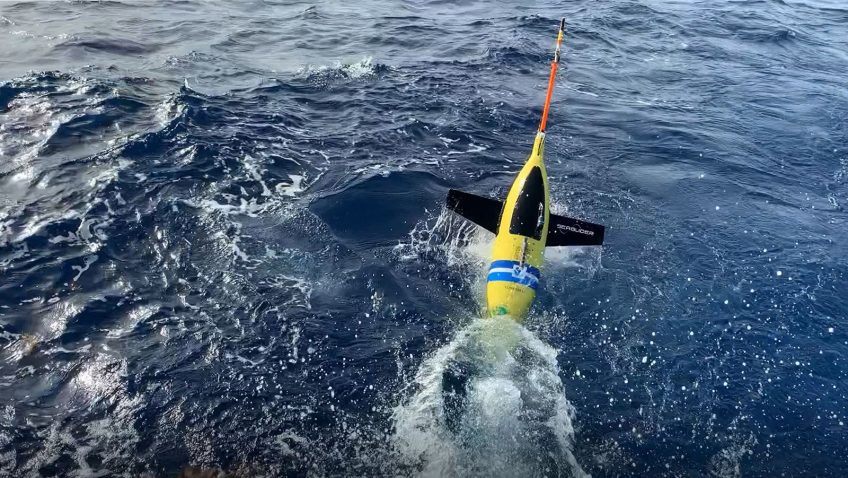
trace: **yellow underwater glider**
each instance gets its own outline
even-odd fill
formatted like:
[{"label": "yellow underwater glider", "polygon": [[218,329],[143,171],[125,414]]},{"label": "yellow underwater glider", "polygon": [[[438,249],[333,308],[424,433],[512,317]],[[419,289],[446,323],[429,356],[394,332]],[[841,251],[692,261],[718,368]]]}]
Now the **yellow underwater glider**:
[{"label": "yellow underwater glider", "polygon": [[447,197],[448,208],[496,235],[492,250],[486,290],[487,312],[488,317],[506,316],[521,321],[528,313],[540,283],[545,247],[560,246],[594,246],[603,244],[604,226],[572,218],[551,214],[549,210],[550,198],[547,175],[543,159],[546,123],[559,60],[565,25],[564,18],[560,24],[541,121],[530,156],[514,180],[504,201],[479,196],[451,189]]}]

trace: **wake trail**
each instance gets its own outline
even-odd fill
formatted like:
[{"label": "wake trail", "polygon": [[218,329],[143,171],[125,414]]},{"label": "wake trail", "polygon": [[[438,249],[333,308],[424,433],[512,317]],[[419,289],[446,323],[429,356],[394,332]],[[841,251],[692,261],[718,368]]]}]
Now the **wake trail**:
[{"label": "wake trail", "polygon": [[439,349],[421,365],[411,385],[414,391],[405,402],[395,407],[392,416],[395,427],[394,447],[423,477],[480,476],[568,476],[587,477],[572,453],[574,431],[572,423],[575,413],[573,406],[567,400],[556,359],[557,351],[521,325],[509,319],[478,319],[461,330],[454,339]]}]

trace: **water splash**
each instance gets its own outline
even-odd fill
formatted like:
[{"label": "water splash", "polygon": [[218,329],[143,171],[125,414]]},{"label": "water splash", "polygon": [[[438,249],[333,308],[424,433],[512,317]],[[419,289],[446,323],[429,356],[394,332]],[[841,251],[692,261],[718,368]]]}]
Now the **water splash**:
[{"label": "water splash", "polygon": [[481,229],[443,207],[438,213],[430,216],[427,220],[418,222],[409,233],[409,239],[395,246],[394,250],[400,260],[404,261],[421,260],[419,261],[436,260],[450,267],[465,265],[479,264],[482,268],[484,262],[488,257],[488,253],[494,238],[480,233]]},{"label": "water splash", "polygon": [[334,83],[343,83],[350,81],[375,78],[382,71],[386,70],[388,67],[379,63],[375,64],[371,56],[366,56],[358,61],[349,63],[336,62],[334,65],[308,65],[299,69],[295,75],[312,81],[321,86],[327,86]]},{"label": "water splash", "polygon": [[394,409],[392,417],[395,426],[394,445],[402,457],[423,476],[587,476],[572,454],[574,408],[567,400],[556,359],[557,351],[518,323],[507,319],[481,319],[473,322],[461,330],[452,341],[439,349],[422,364],[413,381],[413,390],[408,399]]}]

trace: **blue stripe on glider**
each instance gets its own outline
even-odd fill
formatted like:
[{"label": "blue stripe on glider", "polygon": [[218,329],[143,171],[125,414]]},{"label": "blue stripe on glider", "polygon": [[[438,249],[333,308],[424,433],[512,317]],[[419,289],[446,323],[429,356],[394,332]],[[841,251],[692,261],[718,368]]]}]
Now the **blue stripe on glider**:
[{"label": "blue stripe on glider", "polygon": [[[490,270],[498,268],[513,268],[517,266],[521,266],[521,263],[519,261],[505,260],[497,260],[492,262],[490,266]],[[525,265],[528,272],[539,278],[541,275],[541,271],[537,268],[529,265]]]},{"label": "blue stripe on glider", "polygon": [[488,275],[488,281],[501,281],[512,282],[529,287],[536,290],[540,281],[536,277],[528,274],[521,277],[509,272],[493,272]]}]

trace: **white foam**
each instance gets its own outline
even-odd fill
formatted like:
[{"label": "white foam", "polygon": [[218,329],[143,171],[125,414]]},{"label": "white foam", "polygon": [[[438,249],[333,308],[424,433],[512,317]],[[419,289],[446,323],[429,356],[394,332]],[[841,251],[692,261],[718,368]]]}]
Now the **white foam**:
[{"label": "white foam", "polygon": [[0,339],[12,341],[12,340],[16,340],[22,336],[19,334],[3,330],[4,331],[0,331]]},{"label": "white foam", "polygon": [[299,293],[293,293],[291,298],[284,303],[278,304],[282,307],[303,307],[309,310],[311,309],[311,298],[313,291],[312,283],[306,279],[283,274],[279,274],[267,280],[269,286],[290,291],[296,291]]},{"label": "white foam", "polygon": [[72,281],[75,282],[80,278],[83,273],[87,271],[94,262],[98,259],[98,255],[89,255],[84,258],[84,264],[81,266],[71,266],[72,269],[78,271],[77,275],[73,279]]},{"label": "white foam", "polygon": [[230,359],[234,359],[239,362],[245,364],[249,367],[253,367],[262,364],[266,359],[262,359],[255,361],[249,359],[237,354],[226,353],[224,358]]},{"label": "white foam", "polygon": [[[409,463],[421,471],[420,476],[540,476],[558,473],[547,468],[554,465],[575,476],[586,476],[572,454],[573,429],[572,422],[574,411],[565,396],[556,361],[557,352],[515,321],[507,319],[478,319],[460,331],[452,341],[439,349],[421,365],[414,379],[415,392],[393,410],[392,417],[395,425],[394,446]],[[466,371],[464,387],[466,394],[459,405],[445,402],[445,375],[458,368]],[[539,462],[538,458],[550,455],[552,462]]]},{"label": "white foam", "polygon": [[290,174],[288,175],[291,180],[291,184],[286,185],[281,183],[276,186],[276,191],[280,194],[286,196],[293,197],[304,190],[304,181],[305,177],[301,175],[296,175]]},{"label": "white foam", "polygon": [[91,349],[91,344],[87,344],[75,349],[68,349],[61,346],[57,346],[45,351],[46,354],[51,355],[62,353],[67,353],[80,354],[89,352]]},{"label": "white foam", "polygon": [[222,244],[230,249],[233,257],[240,259],[246,262],[249,262],[249,257],[246,253],[242,251],[238,244],[240,240],[240,236],[237,234],[231,238],[223,231],[219,231],[211,236]]},{"label": "white foam", "polygon": [[371,56],[367,56],[356,62],[348,64],[344,64],[338,61],[333,66],[323,65],[308,65],[299,69],[296,75],[309,77],[318,74],[323,74],[337,72],[350,79],[360,79],[366,77],[372,76],[376,74],[376,67]]},{"label": "white foam", "polygon": [[470,142],[468,148],[464,151],[459,151],[453,150],[446,153],[447,156],[456,155],[475,153],[485,151],[488,149],[484,146],[471,143]]},{"label": "white foam", "polygon": [[255,198],[251,198],[249,201],[239,197],[239,204],[222,204],[210,199],[206,199],[196,202],[192,200],[178,200],[181,202],[192,207],[201,209],[209,213],[218,212],[227,215],[245,215],[251,217],[256,217],[268,207],[264,204],[258,204]]},{"label": "white foam", "polygon": [[368,56],[363,58],[359,61],[348,65],[341,66],[341,69],[351,78],[362,78],[362,77],[375,74],[376,70],[373,64],[372,57]]},{"label": "white foam", "polygon": [[165,100],[158,105],[155,111],[154,117],[160,128],[164,128],[177,118],[182,115],[185,109],[184,105],[178,101],[176,95],[169,95]]},{"label": "white foam", "polygon": [[250,155],[245,156],[243,163],[246,169],[252,178],[260,184],[262,188],[262,195],[268,197],[272,196],[271,192],[264,180],[261,174],[260,168],[256,162]]},{"label": "white foam", "polygon": [[[97,113],[103,108],[97,105],[103,98],[90,92],[94,85],[85,79],[70,81],[57,88],[58,91],[85,97],[81,107],[73,113],[59,112],[49,97],[30,93],[22,93],[10,102],[6,112],[0,114],[0,155],[11,155],[11,178],[19,182],[30,183],[39,175],[34,160],[62,124],[87,113]],[[3,244],[21,242],[38,233],[46,226],[58,221],[83,216],[101,190],[117,178],[119,171],[132,163],[125,161],[98,166],[86,172],[92,177],[89,181],[91,189],[86,191],[86,196],[75,209],[54,210],[41,215],[28,216],[16,237],[5,236],[0,240]],[[105,239],[104,229],[110,221],[90,218],[83,222],[77,238],[66,237],[66,241],[79,240],[90,243],[90,251],[100,247],[92,243]],[[4,217],[19,217],[26,201],[22,196],[14,205],[0,212]],[[44,187],[49,178],[45,176],[35,187]],[[4,222],[0,230],[12,224]]]}]

